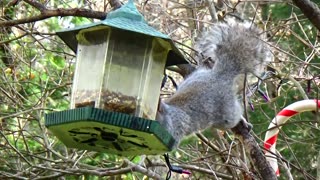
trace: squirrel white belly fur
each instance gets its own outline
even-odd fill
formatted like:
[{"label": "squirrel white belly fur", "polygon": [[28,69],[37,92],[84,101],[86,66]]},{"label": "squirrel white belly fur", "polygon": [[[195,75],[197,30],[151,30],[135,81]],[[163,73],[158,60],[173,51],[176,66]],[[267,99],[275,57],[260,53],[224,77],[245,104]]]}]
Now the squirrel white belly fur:
[{"label": "squirrel white belly fur", "polygon": [[177,146],[182,138],[195,132],[210,127],[210,126],[221,129],[229,129],[234,127],[240,122],[243,111],[242,107],[237,98],[235,90],[236,79],[239,75],[247,73],[252,73],[256,75],[260,75],[263,68],[272,56],[269,47],[261,38],[261,31],[257,28],[252,26],[248,23],[243,23],[231,21],[227,23],[218,23],[212,26],[208,31],[203,34],[196,43],[196,47],[202,55],[198,57],[205,58],[209,57],[215,62],[212,68],[201,66],[201,58],[199,67],[182,82],[175,94],[165,101],[160,103],[157,119],[172,135],[177,141]]}]

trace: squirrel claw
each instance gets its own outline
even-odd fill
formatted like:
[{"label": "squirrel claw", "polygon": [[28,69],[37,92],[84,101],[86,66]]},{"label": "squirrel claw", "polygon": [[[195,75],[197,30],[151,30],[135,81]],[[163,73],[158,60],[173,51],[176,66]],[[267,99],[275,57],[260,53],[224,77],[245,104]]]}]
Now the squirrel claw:
[{"label": "squirrel claw", "polygon": [[253,126],[252,124],[248,122],[244,119],[243,119],[239,122],[242,123],[245,128],[249,130],[247,131],[250,132],[252,130]]}]

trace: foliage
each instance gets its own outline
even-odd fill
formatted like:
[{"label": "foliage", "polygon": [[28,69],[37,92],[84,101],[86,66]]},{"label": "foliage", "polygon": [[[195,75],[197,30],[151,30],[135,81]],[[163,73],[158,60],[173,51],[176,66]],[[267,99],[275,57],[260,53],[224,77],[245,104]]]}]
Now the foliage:
[{"label": "foliage", "polygon": [[[69,109],[69,103],[75,63],[75,55],[60,39],[56,37],[54,32],[63,28],[72,27],[96,20],[80,17],[52,17],[48,19],[9,27],[0,27],[0,178],[31,179],[100,179],[99,177],[118,179],[141,179],[165,177],[167,170],[163,159],[158,156],[119,157],[115,155],[95,152],[90,152],[67,148],[44,127],[44,113]],[[275,115],[284,107],[298,100],[302,100],[305,95],[312,99],[319,99],[319,32],[302,14],[299,9],[288,3],[271,1],[267,4],[257,1],[251,2],[241,1],[217,0],[216,5],[217,15],[220,20],[227,16],[237,17],[253,21],[266,31],[274,49],[275,59],[268,70],[274,72],[269,78],[263,81],[262,89],[270,96],[270,102],[265,102],[261,96],[257,93],[250,98],[254,105],[254,112],[247,106],[248,118],[254,126],[253,131],[259,144],[262,146],[265,133],[269,124]],[[179,148],[170,153],[172,162],[192,171],[192,179],[211,179],[215,178],[230,179],[242,179],[254,177],[255,170],[252,164],[243,151],[243,144],[237,140],[230,131],[213,130],[209,128],[202,133],[205,139],[194,136],[185,139]],[[165,33],[170,34],[172,38],[181,43],[180,48],[188,57],[192,57],[194,53],[191,49],[194,40],[198,34],[213,22],[208,8],[209,4],[199,1],[178,0],[174,1],[141,0],[135,2],[150,24]],[[319,114],[315,112],[306,112],[291,118],[282,128],[278,138],[277,149],[282,156],[284,162],[290,165],[292,175],[294,179],[315,179],[317,174],[317,161],[320,144]],[[38,11],[26,1],[6,1],[0,1],[1,21],[8,21],[36,15]],[[38,1],[48,8],[83,8],[106,12],[113,10],[109,3],[94,0],[84,1],[77,0],[69,1]],[[281,174],[280,179],[288,179],[284,166],[280,165]],[[172,93],[172,89],[164,89],[163,93]],[[173,178],[182,178],[182,176],[173,174]],[[302,86],[305,92],[299,91],[298,86]],[[311,86],[311,91],[307,92],[309,82]],[[296,79],[294,83],[290,78]],[[192,58],[188,59],[193,62]]]}]

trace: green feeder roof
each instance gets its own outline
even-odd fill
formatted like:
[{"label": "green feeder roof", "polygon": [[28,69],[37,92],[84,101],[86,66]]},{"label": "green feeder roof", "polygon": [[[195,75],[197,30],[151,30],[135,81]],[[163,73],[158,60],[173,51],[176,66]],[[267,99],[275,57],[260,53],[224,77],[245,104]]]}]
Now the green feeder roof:
[{"label": "green feeder roof", "polygon": [[109,153],[125,156],[131,155],[154,154],[160,154],[169,151],[173,148],[175,141],[171,135],[156,121],[145,119],[121,113],[111,112],[91,107],[80,108],[46,114],[45,119],[45,126],[68,147]]},{"label": "green feeder roof", "polygon": [[57,34],[75,53],[77,50],[77,42],[76,35],[80,30],[89,28],[97,26],[106,26],[143,34],[149,36],[160,38],[168,41],[171,45],[172,50],[169,52],[166,65],[168,66],[178,64],[186,64],[187,62],[181,53],[174,44],[168,35],[162,33],[158,31],[152,27],[148,25],[143,16],[139,12],[135,6],[133,0],[129,0],[129,2],[120,8],[108,13],[106,19],[101,21],[81,26],[75,28],[62,30],[57,32]]}]

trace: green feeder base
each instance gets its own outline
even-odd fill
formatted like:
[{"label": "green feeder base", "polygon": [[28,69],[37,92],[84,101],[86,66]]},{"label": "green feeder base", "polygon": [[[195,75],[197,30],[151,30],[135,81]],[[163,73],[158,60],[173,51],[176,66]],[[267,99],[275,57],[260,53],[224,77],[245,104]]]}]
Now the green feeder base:
[{"label": "green feeder base", "polygon": [[150,154],[160,154],[171,150],[175,142],[173,138],[157,121],[145,119],[121,113],[111,112],[91,107],[83,107],[85,108],[80,108],[46,114],[45,119],[45,126],[66,145],[71,148],[111,153],[123,156]]}]

